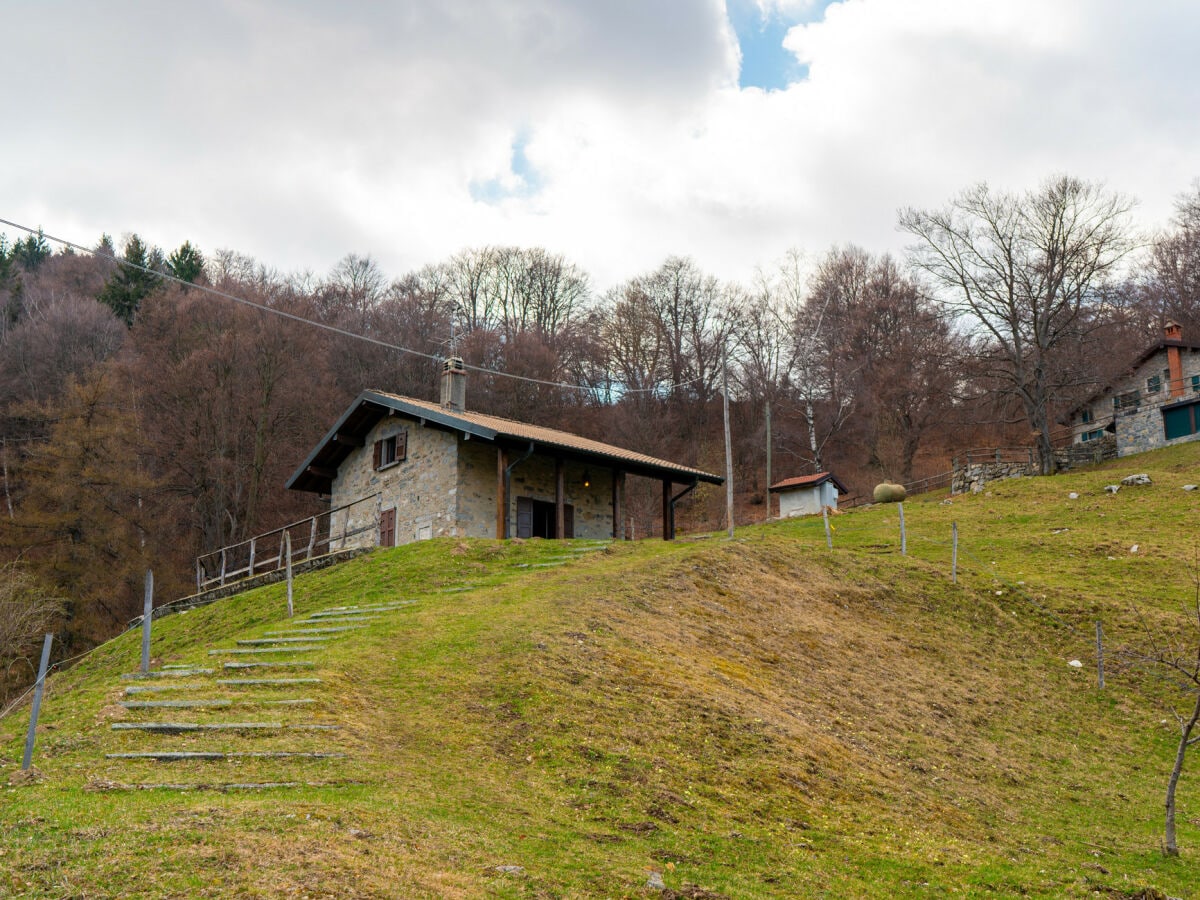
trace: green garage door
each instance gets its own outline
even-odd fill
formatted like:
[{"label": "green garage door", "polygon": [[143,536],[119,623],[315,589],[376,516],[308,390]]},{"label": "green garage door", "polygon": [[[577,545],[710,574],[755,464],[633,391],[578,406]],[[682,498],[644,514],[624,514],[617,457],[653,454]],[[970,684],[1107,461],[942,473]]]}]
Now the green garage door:
[{"label": "green garage door", "polygon": [[1188,436],[1197,433],[1195,417],[1195,404],[1163,410],[1165,436],[1167,440]]}]

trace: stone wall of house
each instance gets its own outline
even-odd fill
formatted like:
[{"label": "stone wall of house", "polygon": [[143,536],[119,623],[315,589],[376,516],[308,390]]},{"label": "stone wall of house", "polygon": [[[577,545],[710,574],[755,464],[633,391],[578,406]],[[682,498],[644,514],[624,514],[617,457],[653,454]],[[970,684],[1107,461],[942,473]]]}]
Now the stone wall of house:
[{"label": "stone wall of house", "polygon": [[[564,502],[574,505],[574,536],[578,538],[603,539],[612,537],[612,473],[610,469],[569,461],[564,466]],[[555,502],[555,463],[553,457],[536,454],[518,465],[511,472],[509,520],[511,534],[516,532],[516,498],[523,496],[539,501]],[[495,475],[495,458],[493,454],[490,476],[494,491]],[[590,487],[585,488],[582,483],[585,472],[590,476]],[[495,510],[493,493],[491,516],[494,522]],[[513,450],[510,454],[510,463],[517,455]]]},{"label": "stone wall of house", "polygon": [[[365,504],[332,516],[331,533],[335,538],[345,530],[354,534],[344,542],[335,540],[330,550],[373,545],[378,542],[378,517],[381,510],[396,509],[396,544],[402,544],[428,537],[452,536],[456,534],[457,456],[457,434],[422,426],[419,422],[398,415],[380,420],[367,437],[363,447],[356,449],[342,464],[332,486],[331,506],[335,508],[378,493],[382,494],[377,505]],[[407,430],[407,454],[404,460],[378,471],[374,469],[374,442]]]},{"label": "stone wall of house", "polygon": [[460,536],[486,538],[504,537],[496,533],[497,449],[495,445],[478,441],[466,441],[459,444],[457,464],[458,470],[457,515]]}]

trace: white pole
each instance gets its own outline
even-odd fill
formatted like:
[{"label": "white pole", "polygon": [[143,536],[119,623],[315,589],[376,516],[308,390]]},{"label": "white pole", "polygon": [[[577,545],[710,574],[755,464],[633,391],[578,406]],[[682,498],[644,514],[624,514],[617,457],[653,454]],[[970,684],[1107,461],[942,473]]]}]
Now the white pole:
[{"label": "white pole", "polygon": [[898,502],[899,513],[899,517],[901,544],[901,549],[902,555],[906,555],[906,535],[903,502]]},{"label": "white pole", "polygon": [[293,580],[292,549],[290,533],[285,531],[286,574],[287,590],[287,602],[288,618],[294,617],[293,592]]},{"label": "white pole", "polygon": [[28,771],[30,767],[35,740],[37,723],[44,687],[53,636],[52,634],[45,634],[43,648],[31,711],[30,723],[27,735],[22,764],[22,771]]},{"label": "white pole", "polygon": [[142,640],[141,669],[142,673],[148,673],[150,669],[150,649],[153,606],[153,570],[147,570],[144,583],[144,609],[142,625]]}]

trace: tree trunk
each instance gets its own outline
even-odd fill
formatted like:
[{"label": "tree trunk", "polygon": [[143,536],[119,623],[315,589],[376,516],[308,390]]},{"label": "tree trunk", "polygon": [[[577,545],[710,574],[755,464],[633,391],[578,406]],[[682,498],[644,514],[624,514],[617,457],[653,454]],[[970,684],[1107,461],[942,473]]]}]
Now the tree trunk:
[{"label": "tree trunk", "polygon": [[1169,856],[1178,856],[1179,852],[1176,840],[1176,830],[1175,815],[1176,811],[1175,794],[1177,785],[1182,769],[1191,734],[1200,718],[1200,692],[1198,695],[1191,717],[1183,727],[1177,750],[1175,762],[1168,783],[1165,805],[1165,853]]}]

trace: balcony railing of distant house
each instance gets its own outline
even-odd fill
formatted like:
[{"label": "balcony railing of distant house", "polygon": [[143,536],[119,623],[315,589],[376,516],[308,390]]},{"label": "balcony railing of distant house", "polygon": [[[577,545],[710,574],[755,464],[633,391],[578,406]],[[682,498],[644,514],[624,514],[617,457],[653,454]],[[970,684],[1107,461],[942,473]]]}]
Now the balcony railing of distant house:
[{"label": "balcony railing of distant house", "polygon": [[370,545],[378,542],[380,519],[380,494],[375,494],[205,554],[196,559],[196,587],[197,593],[269,572],[283,570],[288,562],[286,547],[290,536],[292,562],[296,563],[364,544],[360,535],[371,534]]}]

